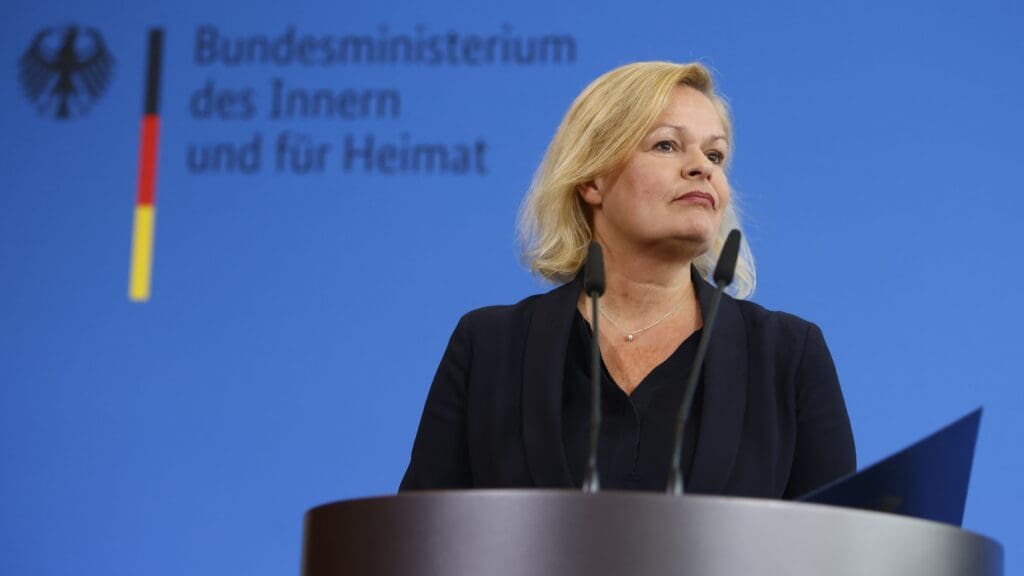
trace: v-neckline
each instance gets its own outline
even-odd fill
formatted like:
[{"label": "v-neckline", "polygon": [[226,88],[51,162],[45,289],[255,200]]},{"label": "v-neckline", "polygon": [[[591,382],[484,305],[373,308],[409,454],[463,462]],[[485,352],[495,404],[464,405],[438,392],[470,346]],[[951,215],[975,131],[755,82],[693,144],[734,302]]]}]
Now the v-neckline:
[{"label": "v-neckline", "polygon": [[[637,385],[629,392],[622,388],[611,374],[602,355],[601,362],[602,375],[605,380],[629,399],[632,404],[636,393],[655,377],[657,373],[667,369],[673,365],[678,364],[685,354],[685,350],[688,345],[697,346],[695,339],[699,340],[702,327],[696,329],[681,342],[672,353],[646,373]],[[588,358],[593,334],[590,324],[577,307],[575,321],[581,323],[587,339],[587,348]],[[685,374],[680,380],[680,386],[684,383]],[[649,396],[653,391],[643,393]],[[645,388],[650,388],[652,384],[648,384]]]}]

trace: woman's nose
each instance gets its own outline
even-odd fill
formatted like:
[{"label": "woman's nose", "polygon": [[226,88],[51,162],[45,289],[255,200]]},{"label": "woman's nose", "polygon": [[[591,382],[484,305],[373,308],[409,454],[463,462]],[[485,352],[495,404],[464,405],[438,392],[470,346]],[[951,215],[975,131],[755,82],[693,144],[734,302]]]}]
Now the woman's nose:
[{"label": "woman's nose", "polygon": [[691,179],[706,179],[710,178],[714,166],[702,150],[697,150],[686,154],[683,167],[683,177]]}]

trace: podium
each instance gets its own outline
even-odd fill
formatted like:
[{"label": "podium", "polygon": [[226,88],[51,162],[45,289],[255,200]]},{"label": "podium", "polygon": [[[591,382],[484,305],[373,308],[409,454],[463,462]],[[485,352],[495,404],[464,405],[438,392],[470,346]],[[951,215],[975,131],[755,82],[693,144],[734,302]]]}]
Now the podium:
[{"label": "podium", "polygon": [[655,493],[609,492],[586,494],[574,491],[516,490],[421,492],[338,502],[312,508],[305,517],[301,576],[524,576],[603,576],[692,575],[697,576],[800,575],[1002,576],[1003,549],[995,540],[945,524],[882,513],[813,504],[715,496],[690,495],[677,498]]}]

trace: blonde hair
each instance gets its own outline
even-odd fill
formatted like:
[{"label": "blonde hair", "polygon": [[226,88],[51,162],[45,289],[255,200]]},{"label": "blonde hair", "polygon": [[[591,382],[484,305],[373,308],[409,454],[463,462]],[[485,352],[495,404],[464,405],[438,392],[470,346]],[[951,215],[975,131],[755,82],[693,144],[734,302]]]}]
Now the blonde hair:
[{"label": "blonde hair", "polygon": [[[567,282],[577,274],[583,264],[592,235],[588,209],[577,192],[579,186],[611,172],[625,162],[662,111],[675,87],[682,85],[692,87],[708,97],[718,112],[727,137],[732,142],[732,127],[726,102],[714,92],[711,73],[701,64],[679,64],[667,62],[640,62],[619,67],[597,78],[574,101],[554,136],[536,173],[519,215],[519,233],[523,259],[532,271],[553,282]],[[720,227],[711,248],[693,262],[702,277],[710,278],[728,232],[741,226],[734,199],[724,211]],[[756,277],[752,254],[745,239],[742,244],[734,281],[729,290],[735,297],[744,298],[753,293]]]}]

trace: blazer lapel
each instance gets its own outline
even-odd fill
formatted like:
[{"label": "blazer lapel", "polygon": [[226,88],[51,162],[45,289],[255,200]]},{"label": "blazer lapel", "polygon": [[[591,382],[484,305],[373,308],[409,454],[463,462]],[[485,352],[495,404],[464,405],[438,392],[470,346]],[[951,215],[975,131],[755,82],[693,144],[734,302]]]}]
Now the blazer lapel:
[{"label": "blazer lapel", "polygon": [[[748,366],[746,329],[739,308],[731,298],[723,296],[709,342],[700,385],[704,387],[700,428],[691,472],[686,489],[698,492],[720,493],[724,490],[731,474],[740,442],[747,397]],[[708,318],[714,288],[694,272],[694,281],[703,317]]]},{"label": "blazer lapel", "polygon": [[535,485],[539,487],[572,487],[572,480],[564,450],[561,425],[563,381],[569,336],[581,287],[581,279],[577,279],[539,297],[529,325],[523,363],[522,422],[527,464]]}]

